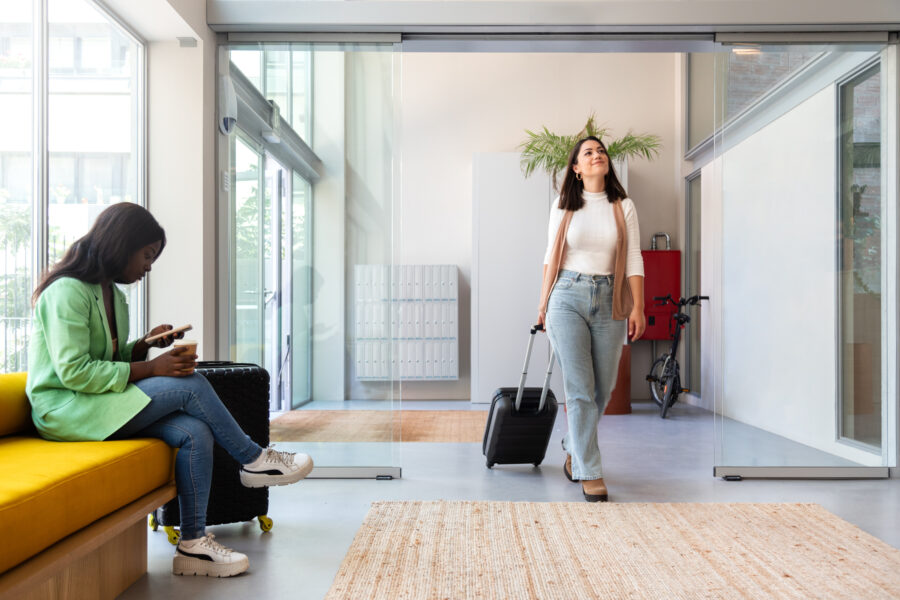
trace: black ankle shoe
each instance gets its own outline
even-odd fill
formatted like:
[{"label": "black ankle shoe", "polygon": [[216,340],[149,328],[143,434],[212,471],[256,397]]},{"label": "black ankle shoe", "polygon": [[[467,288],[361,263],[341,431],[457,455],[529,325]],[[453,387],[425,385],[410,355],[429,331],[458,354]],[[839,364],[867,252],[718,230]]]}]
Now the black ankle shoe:
[{"label": "black ankle shoe", "polygon": [[585,500],[589,502],[608,502],[608,491],[603,479],[599,479],[582,481],[582,489]]}]

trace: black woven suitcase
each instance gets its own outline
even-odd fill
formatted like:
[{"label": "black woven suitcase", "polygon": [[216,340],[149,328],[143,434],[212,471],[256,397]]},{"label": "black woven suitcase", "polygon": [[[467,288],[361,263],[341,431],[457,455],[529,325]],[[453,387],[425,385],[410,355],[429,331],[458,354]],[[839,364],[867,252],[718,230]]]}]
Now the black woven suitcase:
[{"label": "black woven suitcase", "polygon": [[[269,445],[269,373],[264,369],[254,364],[226,362],[200,361],[196,371],[207,378],[227,409],[252,440],[264,448]],[[239,463],[215,443],[211,486],[206,523],[210,525],[247,521],[258,517],[261,529],[268,531],[272,525],[267,516],[268,506],[268,487],[248,488],[241,484],[239,476]],[[155,516],[157,523],[167,527],[177,526],[181,521],[177,497],[157,511]]]},{"label": "black woven suitcase", "polygon": [[503,387],[494,392],[483,441],[483,453],[486,458],[486,466],[491,469],[494,464],[516,464],[531,463],[537,466],[543,461],[552,431],[558,408],[554,393],[548,388],[554,360],[552,352],[542,388],[524,386],[536,331],[543,330],[542,326],[532,327],[519,387]]}]

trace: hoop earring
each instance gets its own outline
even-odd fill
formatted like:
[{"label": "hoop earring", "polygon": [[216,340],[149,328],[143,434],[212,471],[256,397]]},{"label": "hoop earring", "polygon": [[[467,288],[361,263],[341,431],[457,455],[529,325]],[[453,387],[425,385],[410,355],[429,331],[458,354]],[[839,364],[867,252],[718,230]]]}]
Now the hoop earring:
[{"label": "hoop earring", "polygon": [[576,173],[575,178],[580,181],[582,180],[582,175],[580,173]]}]

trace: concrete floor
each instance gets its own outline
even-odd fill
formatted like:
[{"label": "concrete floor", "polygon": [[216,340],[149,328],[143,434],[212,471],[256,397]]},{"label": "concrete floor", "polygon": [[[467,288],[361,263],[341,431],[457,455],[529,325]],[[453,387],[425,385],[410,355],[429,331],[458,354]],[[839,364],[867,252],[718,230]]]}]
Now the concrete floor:
[{"label": "concrete floor", "polygon": [[[173,548],[160,531],[149,536],[149,572],[121,596],[130,600],[149,598],[321,599],[326,593],[371,503],[377,500],[450,499],[583,502],[579,485],[568,482],[562,472],[563,453],[559,443],[567,427],[560,411],[544,464],[537,469],[530,466],[500,466],[486,470],[480,444],[400,443],[399,453],[404,477],[392,481],[315,479],[271,490],[269,514],[276,524],[271,532],[263,534],[254,522],[208,528],[223,543],[249,555],[251,566],[247,574],[226,580],[174,576],[170,573]],[[711,413],[689,406],[676,405],[669,419],[661,420],[652,404],[636,403],[632,415],[605,416],[600,423],[600,443],[611,502],[814,502],[895,547],[900,547],[900,480],[823,481],[747,480],[729,483],[713,477],[714,431]],[[404,410],[420,407],[486,409],[465,403],[403,403]]]}]

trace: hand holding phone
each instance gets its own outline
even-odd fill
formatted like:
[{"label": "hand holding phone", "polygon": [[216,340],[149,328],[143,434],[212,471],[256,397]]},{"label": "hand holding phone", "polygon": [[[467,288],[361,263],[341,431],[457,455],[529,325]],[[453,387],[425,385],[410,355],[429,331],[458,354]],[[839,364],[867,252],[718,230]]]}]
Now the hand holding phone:
[{"label": "hand holding phone", "polygon": [[151,344],[155,341],[166,337],[171,336],[191,330],[193,325],[188,324],[179,327],[167,329],[159,333],[145,337],[144,342]]}]

